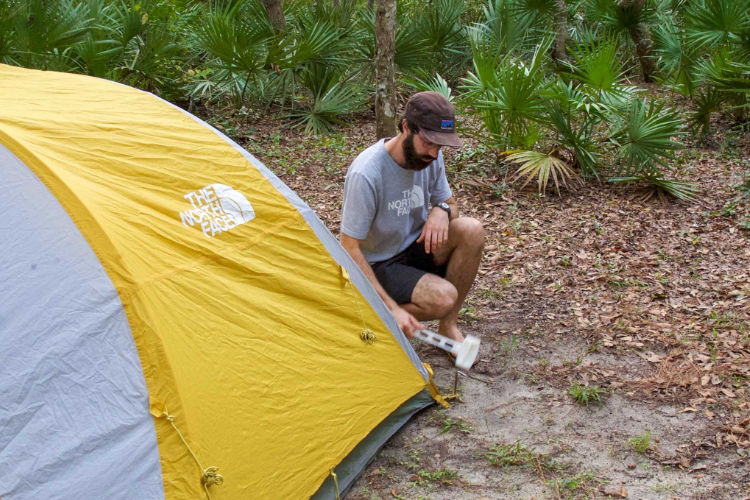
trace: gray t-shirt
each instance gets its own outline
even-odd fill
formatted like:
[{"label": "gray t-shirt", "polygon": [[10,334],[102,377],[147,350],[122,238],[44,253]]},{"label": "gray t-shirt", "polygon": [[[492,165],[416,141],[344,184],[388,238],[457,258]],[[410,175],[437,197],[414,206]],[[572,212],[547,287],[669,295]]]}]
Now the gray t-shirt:
[{"label": "gray t-shirt", "polygon": [[426,169],[418,171],[408,170],[398,165],[384,147],[385,139],[382,139],[361,153],[352,163],[346,175],[342,211],[341,232],[355,239],[363,240],[360,247],[368,262],[377,262],[385,260],[401,252],[417,239],[425,222],[431,206],[446,201],[452,194],[446,177],[442,152]]}]

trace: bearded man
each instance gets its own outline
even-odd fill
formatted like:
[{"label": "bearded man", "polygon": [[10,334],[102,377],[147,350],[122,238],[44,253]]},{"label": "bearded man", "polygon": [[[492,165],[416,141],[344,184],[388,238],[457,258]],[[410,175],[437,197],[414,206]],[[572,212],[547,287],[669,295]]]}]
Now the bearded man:
[{"label": "bearded man", "polygon": [[457,202],[447,181],[442,146],[459,147],[461,141],[455,130],[455,111],[451,102],[437,92],[421,92],[412,96],[406,105],[397,136],[379,141],[362,152],[351,164],[346,175],[341,224],[341,244],[362,270],[393,315],[402,331],[409,337],[424,327],[420,321],[438,319],[440,333],[460,342],[463,338],[457,323],[459,311],[476,276],[484,242],[484,229],[477,219],[460,216]]}]

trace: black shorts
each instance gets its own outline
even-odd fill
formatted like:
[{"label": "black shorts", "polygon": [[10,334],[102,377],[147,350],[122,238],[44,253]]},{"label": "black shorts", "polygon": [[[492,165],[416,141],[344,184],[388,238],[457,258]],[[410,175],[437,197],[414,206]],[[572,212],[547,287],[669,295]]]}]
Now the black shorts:
[{"label": "black shorts", "polygon": [[435,274],[441,277],[445,277],[447,264],[437,266],[433,260],[433,255],[425,252],[424,243],[419,243],[415,241],[402,252],[387,260],[373,263],[372,267],[376,277],[385,290],[398,304],[402,304],[411,302],[412,293],[417,283],[422,276],[427,273]]}]

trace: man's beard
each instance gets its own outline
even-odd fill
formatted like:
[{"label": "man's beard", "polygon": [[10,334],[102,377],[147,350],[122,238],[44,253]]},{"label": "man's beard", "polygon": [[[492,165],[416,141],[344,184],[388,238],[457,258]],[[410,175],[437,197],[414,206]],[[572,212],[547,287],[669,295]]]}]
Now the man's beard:
[{"label": "man's beard", "polygon": [[428,167],[430,163],[437,158],[427,155],[418,155],[414,146],[414,135],[411,131],[403,141],[403,152],[405,160],[404,168],[411,170],[422,170]]}]

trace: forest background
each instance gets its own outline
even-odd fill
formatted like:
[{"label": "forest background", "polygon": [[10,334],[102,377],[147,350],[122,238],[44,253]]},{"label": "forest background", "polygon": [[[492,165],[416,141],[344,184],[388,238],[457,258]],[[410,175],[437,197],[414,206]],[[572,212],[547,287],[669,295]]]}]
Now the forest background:
[{"label": "forest background", "polygon": [[[0,0],[0,62],[24,67],[81,73],[119,81],[154,93],[198,115],[243,145],[298,191],[335,233],[338,229],[341,188],[346,167],[359,150],[394,128],[397,105],[416,90],[437,90],[456,103],[464,147],[446,153],[449,172],[464,211],[482,219],[489,233],[478,282],[461,314],[465,331],[482,335],[485,346],[473,378],[456,385],[447,363],[441,380],[448,391],[454,386],[468,403],[421,416],[388,447],[355,487],[355,497],[618,496],[660,497],[741,498],[750,494],[750,311],[750,0],[433,0],[235,1],[143,0]],[[420,354],[438,366],[445,361],[420,348]],[[613,412],[627,418],[612,429]],[[486,475],[499,466],[506,474]]]}]

